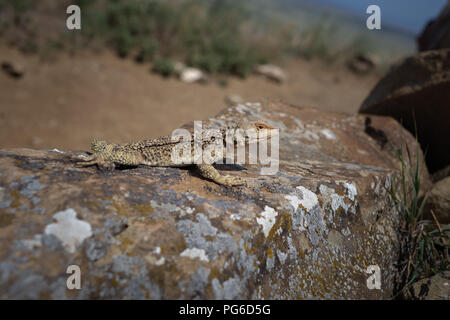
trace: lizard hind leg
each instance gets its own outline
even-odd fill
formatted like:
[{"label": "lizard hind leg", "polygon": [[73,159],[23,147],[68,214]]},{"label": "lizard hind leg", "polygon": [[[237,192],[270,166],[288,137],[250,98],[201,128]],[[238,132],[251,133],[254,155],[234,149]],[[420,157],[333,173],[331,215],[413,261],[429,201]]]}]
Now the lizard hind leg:
[{"label": "lizard hind leg", "polygon": [[218,170],[213,167],[212,165],[204,164],[200,164],[196,166],[199,168],[199,169],[202,176],[215,182],[218,184],[226,186],[234,186],[245,185],[246,183],[242,178],[236,177],[228,175],[221,175]]}]

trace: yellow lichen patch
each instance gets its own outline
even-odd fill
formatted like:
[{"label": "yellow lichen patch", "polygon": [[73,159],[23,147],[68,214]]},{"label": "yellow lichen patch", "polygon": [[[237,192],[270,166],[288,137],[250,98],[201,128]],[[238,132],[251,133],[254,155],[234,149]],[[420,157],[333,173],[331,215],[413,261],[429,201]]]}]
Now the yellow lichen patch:
[{"label": "yellow lichen patch", "polygon": [[116,279],[112,279],[111,282],[111,283],[113,287],[118,287],[119,285],[118,281]]},{"label": "yellow lichen patch", "polygon": [[164,246],[161,246],[161,253],[162,255],[167,254],[178,254],[182,252],[187,248],[187,244],[184,239],[181,241],[169,242],[169,244]]},{"label": "yellow lichen patch", "polygon": [[5,227],[6,227],[11,224],[14,219],[15,216],[13,214],[3,213],[5,212],[1,213],[0,214],[0,228]]},{"label": "yellow lichen patch", "polygon": [[143,204],[139,204],[135,206],[136,211],[144,215],[152,213],[154,209],[153,208],[149,203],[145,203]]},{"label": "yellow lichen patch", "polygon": [[342,207],[338,207],[336,210],[335,217],[335,221],[338,221],[339,217],[345,212],[343,208]]},{"label": "yellow lichen patch", "polygon": [[274,256],[273,251],[271,247],[270,246],[267,250],[267,258],[273,259]]},{"label": "yellow lichen patch", "polygon": [[14,190],[10,193],[13,200],[10,206],[12,208],[16,208],[20,206],[20,192],[19,194],[18,190]]},{"label": "yellow lichen patch", "polygon": [[114,202],[112,205],[113,209],[117,212],[118,215],[125,216],[129,216],[131,213],[130,209],[124,204],[118,202]]},{"label": "yellow lichen patch", "polygon": [[301,204],[298,205],[299,207],[300,208],[304,211],[305,215],[309,214],[308,210]]},{"label": "yellow lichen patch", "polygon": [[121,242],[119,246],[122,252],[127,252],[127,254],[131,253],[126,251],[131,248],[134,244],[133,240],[132,240],[123,234],[120,234],[119,237],[119,239]]},{"label": "yellow lichen patch", "polygon": [[211,280],[215,278],[219,278],[219,269],[217,267],[213,267],[210,269],[209,280]]},{"label": "yellow lichen patch", "polygon": [[319,207],[323,209],[324,202],[322,198],[323,197],[318,197],[318,199]]},{"label": "yellow lichen patch", "polygon": [[274,239],[278,236],[278,231],[281,227],[281,231],[286,231],[284,232],[291,233],[292,231],[292,218],[290,214],[288,213],[279,213],[278,217],[279,217],[276,221],[274,225],[271,229],[267,237],[268,242],[269,241],[277,241]]}]

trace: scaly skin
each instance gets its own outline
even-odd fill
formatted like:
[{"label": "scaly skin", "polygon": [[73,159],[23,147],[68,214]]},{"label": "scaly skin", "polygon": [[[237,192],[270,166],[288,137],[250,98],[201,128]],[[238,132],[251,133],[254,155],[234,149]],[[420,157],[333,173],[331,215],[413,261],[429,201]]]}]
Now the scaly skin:
[{"label": "scaly skin", "polygon": [[[170,136],[163,136],[158,138],[143,140],[133,143],[122,145],[111,144],[104,141],[95,139],[92,141],[91,148],[94,153],[90,156],[77,163],[77,165],[83,167],[95,165],[104,170],[113,170],[116,165],[135,166],[140,165],[144,165],[160,167],[179,167],[192,165],[196,165],[199,170],[202,177],[209,179],[221,185],[228,186],[234,186],[245,185],[245,181],[239,177],[227,175],[223,175],[210,164],[178,163],[174,163],[172,159],[172,151],[179,141],[172,141]],[[234,129],[244,129],[242,130],[254,129],[258,132],[265,129],[269,130],[274,128],[260,121],[242,124],[232,127]],[[202,141],[202,149],[204,149],[215,140],[212,139]],[[225,137],[225,130],[222,130],[223,144],[223,155],[226,156]],[[191,132],[191,150],[194,150],[193,134]],[[246,136],[246,144],[249,140]]]}]

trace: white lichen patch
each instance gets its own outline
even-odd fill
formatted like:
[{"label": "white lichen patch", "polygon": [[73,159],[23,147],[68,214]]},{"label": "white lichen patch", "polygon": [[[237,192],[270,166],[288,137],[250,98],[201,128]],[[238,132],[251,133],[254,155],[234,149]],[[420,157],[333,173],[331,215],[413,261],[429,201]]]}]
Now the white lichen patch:
[{"label": "white lichen patch", "polygon": [[300,200],[300,204],[307,210],[309,211],[310,210],[318,204],[318,199],[316,194],[311,191],[307,189],[302,186],[298,186],[297,189],[298,189],[302,192],[303,196],[303,198],[304,199]]},{"label": "white lichen patch", "polygon": [[292,205],[295,210],[301,205],[303,207],[307,210],[311,210],[314,206],[318,204],[318,199],[316,195],[317,194],[315,194],[309,190],[301,186],[297,187],[303,194],[303,199],[299,199],[296,195],[287,195],[286,194],[285,199],[289,200],[290,204]]},{"label": "white lichen patch", "polygon": [[235,106],[236,111],[237,111],[242,114],[246,114],[251,112],[251,110],[247,107],[252,107],[250,106],[252,105],[247,103],[247,106],[242,104],[237,104],[239,105]]},{"label": "white lichen patch", "polygon": [[166,258],[162,257],[156,261],[155,264],[155,265],[159,266],[164,264],[165,263],[165,259]]},{"label": "white lichen patch", "polygon": [[192,214],[195,210],[195,209],[190,207],[186,207],[185,210],[187,214]]},{"label": "white lichen patch", "polygon": [[304,139],[311,141],[315,141],[319,140],[319,136],[314,132],[310,130],[305,130],[302,135],[302,138],[306,138]]},{"label": "white lichen patch", "polygon": [[348,191],[348,198],[353,201],[354,201],[357,194],[357,190],[355,185],[352,183],[345,182],[344,184],[346,187]]},{"label": "white lichen patch", "polygon": [[41,247],[42,243],[42,239],[41,241],[42,235],[39,234],[34,236],[34,239],[30,239],[22,240],[21,243],[30,250],[32,250]]},{"label": "white lichen patch", "polygon": [[277,255],[281,264],[284,264],[288,256],[288,253],[285,253],[280,250],[277,250]]},{"label": "white lichen patch", "polygon": [[328,129],[324,129],[319,132],[327,138],[327,139],[332,140],[336,140],[336,137],[332,131]]},{"label": "white lichen patch", "polygon": [[234,213],[230,215],[230,218],[233,220],[240,220],[241,216],[240,218],[239,214],[236,214]]},{"label": "white lichen patch", "polygon": [[265,210],[261,213],[262,217],[256,219],[258,224],[260,224],[263,228],[263,232],[266,238],[274,225],[276,220],[277,219],[275,219],[278,214],[274,209],[268,206],[265,206]]},{"label": "white lichen patch", "polygon": [[84,240],[92,235],[92,232],[90,224],[84,221],[80,220],[76,217],[76,212],[73,208],[69,208],[64,211],[60,211],[53,216],[57,223],[53,223],[46,226],[45,230],[45,234],[53,235],[59,239],[63,244],[66,250],[71,253],[74,253],[76,249]]},{"label": "white lichen patch", "polygon": [[286,194],[285,199],[289,200],[289,201],[291,205],[294,209],[295,210],[297,210],[300,204],[301,203],[299,198],[295,195],[287,195]]},{"label": "white lichen patch", "polygon": [[180,255],[180,256],[187,257],[194,259],[198,258],[199,259],[202,261],[209,262],[209,260],[204,249],[194,248],[187,248],[189,249],[185,249]]}]

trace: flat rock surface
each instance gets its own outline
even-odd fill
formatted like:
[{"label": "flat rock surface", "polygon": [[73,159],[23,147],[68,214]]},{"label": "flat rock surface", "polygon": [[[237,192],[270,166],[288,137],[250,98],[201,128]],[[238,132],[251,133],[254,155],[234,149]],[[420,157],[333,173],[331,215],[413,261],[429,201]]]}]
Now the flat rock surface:
[{"label": "flat rock surface", "polygon": [[[217,165],[221,172],[246,178],[248,186],[227,188],[201,178],[195,169],[136,167],[104,173],[94,168],[75,168],[71,157],[85,153],[72,151],[16,149],[0,150],[0,297],[4,299],[41,298],[63,299],[67,298],[202,299],[326,299],[373,299],[388,298],[392,293],[397,258],[399,211],[386,192],[394,183],[400,167],[394,152],[404,138],[413,151],[415,140],[392,118],[372,116],[372,126],[385,132],[388,141],[384,147],[364,132],[365,116],[330,113],[310,108],[300,108],[276,102],[238,104],[206,122],[219,127],[240,119],[260,119],[280,129],[280,159],[278,172],[274,175],[260,175],[261,165]],[[368,289],[366,269],[373,264],[380,268],[381,289]],[[81,289],[68,289],[66,283],[70,275],[66,271],[70,265],[79,266],[81,273]],[[425,169],[423,179],[429,179]]]}]

